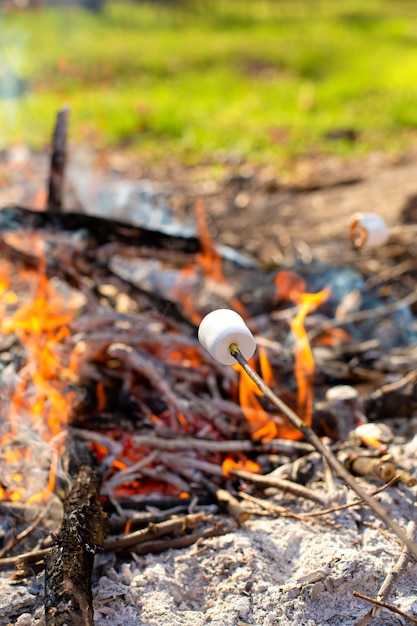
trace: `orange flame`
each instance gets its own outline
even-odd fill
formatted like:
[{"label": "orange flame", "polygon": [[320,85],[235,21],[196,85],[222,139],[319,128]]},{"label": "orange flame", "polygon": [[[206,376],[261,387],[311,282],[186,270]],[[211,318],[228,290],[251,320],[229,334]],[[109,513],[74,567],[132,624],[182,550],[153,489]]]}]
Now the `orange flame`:
[{"label": "orange flame", "polygon": [[231,456],[227,456],[222,463],[222,467],[223,475],[227,478],[231,477],[232,471],[236,469],[243,470],[254,473],[257,473],[261,471],[261,468],[259,464],[249,459],[244,458],[238,459],[234,458]]},{"label": "orange flame", "polygon": [[283,271],[278,273],[275,279],[277,290],[274,300],[283,299],[290,300],[299,306],[299,311],[289,326],[296,340],[295,365],[295,376],[298,390],[297,409],[300,416],[307,424],[311,425],[312,417],[313,383],[315,368],[314,360],[309,340],[304,325],[305,317],[330,297],[330,289],[324,289],[317,293],[313,294],[305,292],[306,284],[303,278],[290,271]]},{"label": "orange flame", "polygon": [[222,271],[222,260],[220,254],[214,245],[207,226],[205,204],[201,199],[197,199],[196,206],[198,231],[202,252],[196,255],[196,260],[203,267],[206,278],[211,278],[220,283],[226,282]]},{"label": "orange flame", "polygon": [[15,313],[1,322],[0,329],[4,334],[15,333],[27,352],[27,362],[22,372],[21,382],[16,391],[11,408],[12,414],[23,410],[32,412],[35,421],[44,420],[51,436],[58,434],[68,419],[70,404],[62,394],[60,380],[69,374],[69,370],[63,367],[58,347],[69,334],[67,326],[73,316],[63,312],[61,299],[52,288],[45,275],[41,272],[33,301],[21,306]]},{"label": "orange flame", "polygon": [[[19,382],[12,395],[0,442],[1,456],[11,465],[9,474],[10,486],[3,485],[0,491],[0,498],[23,499],[28,502],[46,501],[54,488],[65,426],[69,417],[73,394],[65,391],[69,381],[74,380],[74,374],[63,364],[62,345],[69,334],[68,325],[74,315],[65,310],[61,299],[46,277],[44,257],[41,253],[38,273],[21,271],[13,280],[16,285],[16,292],[10,289],[12,270],[8,264],[3,262],[0,268],[3,274],[0,284],[0,331],[4,334],[14,333],[26,351],[26,361],[19,373]],[[40,446],[41,441],[48,442],[46,448],[51,459],[49,473],[45,486],[39,493],[30,493],[30,472],[27,468],[36,464],[36,446]],[[33,299],[28,301],[27,292],[34,292]],[[19,472],[23,472],[24,480],[18,480]],[[18,294],[26,293],[24,302],[20,302],[24,297]],[[23,442],[22,431],[27,433]]]},{"label": "orange flame", "polygon": [[[247,374],[237,365],[233,367],[240,372],[239,387],[239,403],[251,428],[251,435],[254,440],[258,440],[265,442],[277,437],[281,437],[294,440],[300,438],[300,433],[293,427],[288,422],[284,416],[278,415],[272,420],[270,414],[265,410],[260,401],[262,395],[257,386]],[[266,349],[262,346],[259,347],[259,363],[261,375],[265,382],[270,386],[274,386],[274,376],[272,368],[268,359]],[[255,370],[256,366],[254,359],[248,361]]]},{"label": "orange flame", "polygon": [[325,289],[315,294],[304,293],[300,294],[298,300],[300,307],[299,312],[290,324],[290,327],[297,341],[295,357],[295,377],[298,391],[297,406],[298,415],[309,425],[311,425],[312,417],[313,389],[313,384],[315,369],[315,365],[310,343],[304,325],[304,320],[307,315],[314,310],[328,298],[330,294],[329,289]]},{"label": "orange flame", "polygon": [[205,204],[202,199],[197,199],[196,205],[197,223],[201,252],[196,254],[195,261],[192,265],[186,265],[182,270],[171,294],[174,300],[179,301],[186,315],[196,326],[201,322],[202,316],[195,308],[195,296],[194,291],[197,284],[201,283],[201,273],[209,289],[212,285],[218,289],[220,285],[225,287],[219,295],[227,301],[230,306],[242,316],[247,317],[245,308],[241,302],[232,296],[228,297],[228,282],[223,272],[222,257],[211,237],[207,225]]},{"label": "orange flame", "polygon": [[[289,271],[283,271],[278,274],[275,281],[277,286],[276,299],[290,300],[299,305],[299,311],[289,326],[296,339],[296,346],[294,372],[297,385],[297,412],[304,421],[311,426],[312,419],[313,385],[315,366],[312,351],[304,325],[305,317],[323,303],[330,296],[330,292],[327,288],[315,294],[305,293],[306,284],[303,278]],[[256,384],[241,370],[237,368],[240,372],[239,391],[239,402],[252,430],[252,438],[265,441],[278,437],[293,439],[299,439],[300,433],[290,425],[284,416],[277,416],[272,420],[259,401],[260,393]],[[275,382],[273,371],[267,356],[265,348],[261,346],[259,350],[259,364],[262,377],[267,384],[273,387]],[[256,367],[252,358],[251,365]]]},{"label": "orange flame", "polygon": [[[261,394],[255,382],[237,365],[233,366],[240,373],[239,386],[239,403],[250,426],[252,431],[252,436],[254,439],[267,440],[274,438],[277,434],[277,428],[274,422],[272,422],[268,414],[261,404],[259,399]],[[271,383],[273,377],[272,373],[272,369],[267,358],[265,349],[261,346],[259,349],[259,353],[261,372],[262,376],[267,384]],[[256,368],[255,360],[253,358],[248,361],[252,367]]]}]

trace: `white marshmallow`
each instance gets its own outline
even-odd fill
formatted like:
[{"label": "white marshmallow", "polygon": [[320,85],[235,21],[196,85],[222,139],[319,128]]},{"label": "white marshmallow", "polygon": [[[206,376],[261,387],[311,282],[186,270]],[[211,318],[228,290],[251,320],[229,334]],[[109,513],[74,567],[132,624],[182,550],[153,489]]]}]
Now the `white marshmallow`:
[{"label": "white marshmallow", "polygon": [[390,234],[390,230],[381,216],[374,213],[358,213],[353,215],[350,221],[350,236],[353,243],[356,247],[375,247],[383,245],[389,240]]},{"label": "white marshmallow", "polygon": [[252,357],[256,349],[256,342],[251,332],[240,315],[233,310],[225,309],[219,309],[213,311],[204,317],[199,327],[198,334],[198,338],[200,342],[213,358],[225,365],[232,365],[236,362],[229,349],[231,344],[235,343],[244,357],[248,359]]}]

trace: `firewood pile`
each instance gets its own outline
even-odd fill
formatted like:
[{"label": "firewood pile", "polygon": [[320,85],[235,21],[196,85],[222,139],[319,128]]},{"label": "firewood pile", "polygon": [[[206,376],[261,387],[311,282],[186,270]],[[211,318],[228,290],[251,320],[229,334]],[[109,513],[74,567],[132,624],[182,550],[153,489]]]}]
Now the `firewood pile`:
[{"label": "firewood pile", "polygon": [[330,515],[336,508],[333,478],[313,447],[259,391],[238,365],[229,367],[216,363],[197,341],[197,327],[204,315],[217,307],[238,310],[256,337],[258,349],[251,363],[277,395],[317,433],[352,475],[359,476],[370,494],[388,484],[409,491],[416,483],[412,466],[402,465],[390,452],[391,442],[409,440],[415,432],[416,390],[416,261],[411,228],[397,229],[381,247],[368,249],[361,238],[359,249],[348,248],[331,264],[314,259],[287,267],[265,268],[236,250],[216,247],[206,228],[204,202],[196,202],[198,231],[195,235],[159,226],[154,228],[68,210],[61,201],[66,158],[66,112],[59,114],[53,145],[47,204],[45,211],[10,205],[0,211],[1,324],[0,353],[2,412],[0,428],[0,512],[1,527],[0,570],[22,580],[45,568],[45,624],[93,624],[91,581],[95,553],[112,550],[120,558],[183,547],[235,529],[253,515],[298,515],[289,509],[278,508],[269,499],[277,490],[311,502],[312,514]]}]

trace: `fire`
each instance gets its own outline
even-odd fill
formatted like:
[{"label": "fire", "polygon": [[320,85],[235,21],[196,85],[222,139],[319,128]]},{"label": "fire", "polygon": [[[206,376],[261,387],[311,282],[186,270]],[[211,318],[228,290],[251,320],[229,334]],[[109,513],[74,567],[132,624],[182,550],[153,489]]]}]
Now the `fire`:
[{"label": "fire", "polygon": [[243,458],[234,458],[228,455],[224,460],[222,464],[222,470],[225,477],[228,478],[232,475],[233,470],[243,470],[254,473],[258,473],[262,470],[259,464],[249,459]]},{"label": "fire", "polygon": [[222,260],[220,254],[214,245],[207,226],[205,204],[201,199],[198,199],[196,205],[197,217],[197,221],[199,236],[202,252],[196,255],[197,262],[203,267],[206,278],[210,278],[220,283],[224,283],[225,281],[222,270]]},{"label": "fire", "polygon": [[196,203],[196,211],[198,232],[201,250],[195,257],[195,261],[190,265],[185,265],[181,271],[172,291],[171,295],[174,300],[180,302],[185,314],[191,322],[197,325],[201,322],[202,316],[195,306],[195,290],[203,282],[207,290],[223,299],[229,306],[243,316],[248,317],[244,305],[232,295],[232,290],[223,272],[222,261],[222,256],[211,238],[207,224],[205,203],[199,198]]},{"label": "fire", "polygon": [[[314,360],[309,340],[304,325],[305,317],[323,303],[329,297],[330,293],[329,289],[324,289],[317,293],[307,293],[304,279],[296,274],[288,271],[281,271],[276,277],[277,293],[275,298],[290,300],[299,306],[298,312],[290,324],[290,328],[296,340],[294,371],[297,388],[296,408],[299,415],[309,426],[312,421],[313,385],[315,367]],[[239,389],[239,402],[252,429],[252,438],[265,441],[278,437],[296,439],[300,437],[299,432],[289,424],[283,416],[276,417],[272,420],[260,401],[260,393],[257,386],[245,373],[241,371]],[[273,370],[268,359],[265,348],[261,346],[259,350],[259,364],[262,377],[269,386],[275,386]],[[256,367],[252,359],[251,366]]]},{"label": "fire", "polygon": [[[279,437],[290,439],[298,439],[300,436],[299,432],[289,424],[285,417],[281,416],[277,416],[271,417],[262,405],[260,400],[262,395],[257,386],[238,366],[234,367],[240,372],[239,385],[239,403],[251,428],[251,435],[254,440],[259,440],[264,442]],[[275,381],[272,368],[265,349],[262,345],[259,349],[259,364],[262,377],[269,386],[275,387]],[[256,369],[256,364],[253,358],[249,362],[254,369]]]},{"label": "fire", "polygon": [[63,361],[63,346],[69,334],[68,325],[74,315],[65,309],[61,298],[46,277],[44,254],[38,250],[39,258],[39,271],[21,271],[14,277],[12,268],[5,261],[0,264],[0,305],[1,317],[0,328],[3,335],[14,334],[25,351],[25,362],[17,373],[18,381],[8,395],[0,438],[0,456],[6,464],[1,475],[2,488],[0,492],[0,498],[30,502],[46,501],[53,490],[60,462],[63,434],[70,415],[73,394],[67,391],[69,382],[74,381],[74,375]]},{"label": "fire", "polygon": [[305,317],[327,300],[330,295],[330,289],[324,289],[317,293],[312,294],[305,291],[306,285],[303,278],[289,271],[283,271],[278,273],[275,280],[277,287],[276,299],[287,299],[298,305],[299,311],[290,324],[291,330],[296,340],[296,348],[294,369],[298,392],[297,403],[297,409],[299,416],[310,426],[312,419],[313,385],[315,366],[310,343],[304,325]]},{"label": "fire", "polygon": [[[0,457],[6,469],[0,473],[0,498],[29,503],[46,502],[56,487],[56,477],[62,472],[61,461],[66,428],[72,411],[73,395],[69,389],[76,380],[76,368],[81,355],[81,343],[70,353],[66,346],[70,334],[69,325],[75,313],[66,309],[62,299],[46,277],[44,254],[38,250],[39,267],[37,271],[20,271],[16,277],[6,263],[0,264],[0,310],[2,314],[1,331],[5,334],[14,334],[24,348],[26,357],[18,373],[18,381],[10,385],[9,404],[0,435]],[[304,326],[305,316],[324,301],[328,294],[326,290],[317,294],[306,294],[304,280],[283,271],[276,279],[280,297],[292,300],[300,308],[290,327],[296,338],[295,375],[298,391],[297,408],[305,422],[311,423],[312,390],[314,363]],[[111,461],[109,490],[116,498],[134,493],[161,490],[163,461],[152,450],[136,446],[130,435],[112,431],[111,436],[120,445],[121,453]],[[208,234],[203,203],[197,205],[201,253],[195,256],[197,261],[179,273],[191,295],[179,298],[193,321],[200,321],[199,313],[194,307],[192,288],[203,278],[212,293],[220,294],[219,285],[225,289],[220,293],[231,307],[247,318],[243,305],[235,300],[223,272],[221,257]],[[245,374],[240,374],[239,401],[248,420],[253,439],[267,440],[277,437],[298,438],[298,434],[282,415],[271,416],[256,386]],[[210,422],[190,402],[181,414],[181,403],[157,414],[150,408],[150,419],[162,428],[171,427],[170,412],[176,411],[178,433],[218,438],[223,432]],[[191,345],[155,343],[155,348],[149,343],[141,347],[155,357],[180,365],[183,370],[207,366],[198,349]],[[261,468],[248,459],[239,456],[227,458],[222,467],[225,477],[236,468],[257,472]],[[277,385],[273,369],[265,348],[259,349],[259,369],[266,383],[273,387]],[[110,382],[96,382],[96,410],[100,412],[106,408],[111,389]],[[104,444],[92,443],[99,461],[105,459],[111,451]],[[186,493],[180,482],[171,484],[167,481],[164,493]],[[29,477],[35,469],[40,469],[41,480],[29,485]],[[219,466],[224,458],[219,453],[215,458]]]},{"label": "fire", "polygon": [[295,364],[294,369],[298,392],[297,405],[297,411],[301,418],[309,425],[311,425],[312,417],[313,389],[313,385],[315,365],[310,343],[304,325],[304,321],[306,316],[317,308],[329,297],[330,293],[327,288],[315,294],[303,293],[298,296],[299,312],[289,325],[296,340]]},{"label": "fire", "polygon": [[[255,439],[268,440],[278,436],[277,428],[274,422],[272,422],[268,414],[261,404],[259,399],[261,394],[256,384],[236,365],[235,368],[240,372],[239,389],[239,403],[252,429],[252,437]],[[272,380],[272,369],[267,358],[265,349],[261,346],[259,350],[259,355],[261,371],[262,376],[267,384],[270,384]],[[252,357],[249,362],[255,369],[256,366],[255,361]]]}]

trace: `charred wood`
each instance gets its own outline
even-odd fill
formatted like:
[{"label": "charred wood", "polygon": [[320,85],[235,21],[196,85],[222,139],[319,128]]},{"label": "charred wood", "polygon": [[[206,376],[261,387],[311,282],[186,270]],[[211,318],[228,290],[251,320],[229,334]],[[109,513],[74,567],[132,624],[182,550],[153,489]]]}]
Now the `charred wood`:
[{"label": "charred wood", "polygon": [[[201,248],[198,238],[173,236],[116,221],[75,212],[36,211],[20,207],[5,207],[0,213],[0,252],[13,263],[19,263],[27,267],[37,269],[40,263],[38,257],[26,249],[17,248],[9,242],[9,233],[39,230],[53,240],[54,233],[84,233],[84,239],[81,245],[67,251],[59,240],[48,255],[47,274],[62,277],[72,286],[84,292],[89,290],[92,307],[97,306],[97,301],[101,296],[100,287],[103,282],[113,284],[116,291],[127,294],[136,300],[141,307],[150,308],[163,314],[180,324],[183,331],[188,330],[189,335],[193,326],[180,312],[177,305],[170,300],[145,290],[129,281],[118,276],[111,270],[106,261],[97,259],[97,249],[111,242],[116,242],[124,246],[135,246],[139,254],[143,245],[152,253],[163,249],[169,251],[175,256],[186,256],[190,261]],[[86,289],[85,278],[93,285],[90,289]]]},{"label": "charred wood", "polygon": [[108,520],[102,508],[99,497],[99,476],[93,465],[93,460],[85,443],[72,439],[68,449],[69,465],[69,472],[72,478],[72,488],[64,504],[64,518],[54,546],[47,555],[45,561],[45,622],[47,626],[91,626],[93,622],[91,579],[95,553],[101,549],[108,531]]},{"label": "charred wood", "polygon": [[52,142],[52,149],[49,180],[47,204],[48,211],[52,211],[59,212],[63,210],[63,193],[65,172],[67,157],[67,134],[68,128],[69,108],[65,107],[58,112],[55,125]]},{"label": "charred wood", "polygon": [[211,524],[211,516],[203,513],[189,514],[191,515],[177,516],[168,520],[157,523],[149,523],[146,528],[123,535],[107,539],[105,543],[105,549],[120,552],[135,548],[139,545],[166,535],[167,536],[177,537],[192,533],[205,524]]},{"label": "charred wood", "polygon": [[0,219],[0,231],[22,229],[22,225],[29,230],[41,229],[74,232],[81,230],[87,230],[90,241],[94,246],[107,244],[113,242],[136,247],[146,247],[150,254],[154,250],[163,250],[191,255],[201,252],[201,245],[198,237],[184,237],[172,235],[138,226],[134,226],[123,222],[85,214],[80,212],[67,211],[60,213],[46,211],[42,212],[18,206],[11,206],[2,208]]}]

